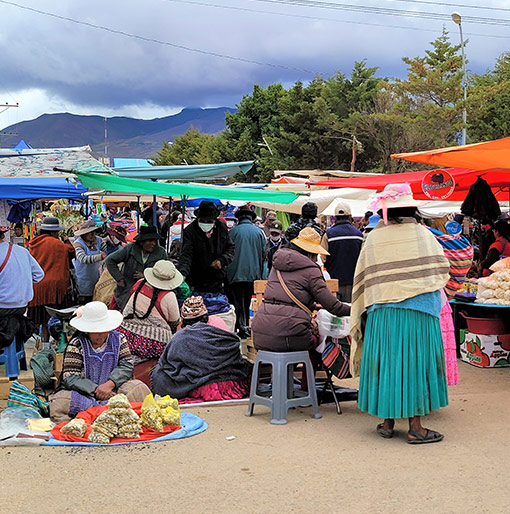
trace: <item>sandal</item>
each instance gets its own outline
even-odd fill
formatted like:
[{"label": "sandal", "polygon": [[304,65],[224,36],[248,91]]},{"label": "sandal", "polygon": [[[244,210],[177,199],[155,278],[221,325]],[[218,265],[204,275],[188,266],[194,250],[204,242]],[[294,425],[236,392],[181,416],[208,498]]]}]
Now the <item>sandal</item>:
[{"label": "sandal", "polygon": [[381,423],[382,424],[378,424],[376,428],[377,433],[382,437],[386,439],[389,439],[393,437],[393,430],[389,431],[383,428],[383,424]]},{"label": "sandal", "polygon": [[425,436],[418,432],[411,430],[408,431],[408,435],[415,437],[417,439],[409,439],[406,441],[410,444],[422,444],[439,442],[443,440],[444,435],[436,431],[426,429],[427,432]]}]

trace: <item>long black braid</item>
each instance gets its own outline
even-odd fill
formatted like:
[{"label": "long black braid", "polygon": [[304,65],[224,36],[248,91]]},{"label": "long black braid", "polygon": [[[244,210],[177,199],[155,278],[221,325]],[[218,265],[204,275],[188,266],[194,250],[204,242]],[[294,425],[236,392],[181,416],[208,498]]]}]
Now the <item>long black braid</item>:
[{"label": "long black braid", "polygon": [[137,288],[134,295],[133,304],[133,312],[126,317],[126,319],[132,319],[135,317],[141,320],[148,318],[154,307],[157,301],[158,297],[162,290],[153,287],[153,292],[150,305],[147,311],[143,316],[139,316],[136,311],[136,304],[137,298],[140,292],[143,287],[147,282],[144,278]]}]

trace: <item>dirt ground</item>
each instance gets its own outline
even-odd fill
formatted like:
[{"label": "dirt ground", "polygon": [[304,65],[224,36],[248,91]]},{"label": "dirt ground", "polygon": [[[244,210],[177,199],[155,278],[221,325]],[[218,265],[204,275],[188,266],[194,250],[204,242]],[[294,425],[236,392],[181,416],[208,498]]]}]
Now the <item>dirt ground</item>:
[{"label": "dirt ground", "polygon": [[[209,423],[208,431],[192,438],[169,442],[105,448],[25,447],[0,447],[0,490],[4,513],[82,513],[103,512],[124,514],[163,512],[204,513],[475,513],[502,513],[510,511],[507,484],[510,468],[507,428],[510,424],[510,369],[478,369],[459,362],[461,385],[450,388],[450,405],[428,416],[425,425],[443,432],[446,440],[438,444],[415,446],[405,444],[406,424],[402,421],[397,424],[398,435],[389,441],[375,434],[376,419],[360,412],[353,402],[343,403],[343,415],[337,415],[333,405],[322,406],[323,419],[313,420],[309,408],[289,412],[289,423],[284,426],[269,425],[269,409],[256,405],[253,418],[244,417],[245,405],[190,409]],[[357,382],[349,380],[342,385],[353,387]]]}]

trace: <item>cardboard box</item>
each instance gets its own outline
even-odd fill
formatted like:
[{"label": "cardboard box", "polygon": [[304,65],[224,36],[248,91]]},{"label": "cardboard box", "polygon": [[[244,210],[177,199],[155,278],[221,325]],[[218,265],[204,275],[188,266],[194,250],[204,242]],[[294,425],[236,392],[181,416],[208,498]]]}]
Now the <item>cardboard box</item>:
[{"label": "cardboard box", "polygon": [[460,331],[460,351],[462,360],[478,367],[501,367],[510,366],[510,335],[486,335],[474,334],[465,329]]}]

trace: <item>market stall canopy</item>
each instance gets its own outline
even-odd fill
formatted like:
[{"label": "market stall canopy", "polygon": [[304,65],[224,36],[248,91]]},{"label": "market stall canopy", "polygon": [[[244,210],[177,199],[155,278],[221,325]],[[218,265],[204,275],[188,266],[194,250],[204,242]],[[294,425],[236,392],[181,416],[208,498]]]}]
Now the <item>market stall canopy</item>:
[{"label": "market stall canopy", "polygon": [[64,178],[49,177],[51,178],[0,178],[0,199],[17,200],[57,199],[65,198],[66,199],[76,199],[81,198],[83,194],[88,190],[79,184],[75,185]]},{"label": "market stall canopy", "polygon": [[163,180],[184,180],[188,181],[205,180],[218,180],[228,178],[240,172],[246,174],[253,166],[255,161],[245,161],[241,162],[236,162],[216,164],[190,165],[166,166],[131,166],[113,167],[114,171],[118,173],[120,177],[131,178],[139,178]]},{"label": "market stall canopy", "polygon": [[[508,187],[510,183],[510,176],[507,172],[495,171],[482,172],[468,169],[456,168],[448,168],[444,170],[430,170],[392,174],[385,174],[362,177],[350,178],[316,182],[314,185],[329,185],[334,187],[370,189],[382,191],[387,184],[400,183],[408,182],[416,199],[426,200],[430,199],[424,193],[422,189],[422,182],[424,177],[432,171],[439,173],[446,171],[450,173],[455,181],[455,191],[445,200],[452,201],[460,201],[464,200],[470,187],[476,180],[478,176],[482,176],[490,185],[496,197],[502,199],[503,195],[503,189]],[[505,192],[505,199],[509,197]]]},{"label": "market stall canopy", "polygon": [[367,211],[368,199],[375,193],[371,190],[352,189],[342,188],[344,189],[324,190],[312,191],[306,196],[300,196],[291,203],[285,204],[267,201],[253,201],[252,203],[257,206],[263,208],[297,214],[301,214],[301,210],[303,205],[308,202],[313,202],[317,204],[318,208],[318,213],[322,214],[324,210],[328,208],[332,203],[341,199],[349,203],[353,202],[356,206],[357,211],[362,210],[361,214],[355,214],[353,211],[353,216],[361,216]]},{"label": "market stall canopy", "polygon": [[10,178],[61,177],[70,176],[70,171],[75,170],[86,169],[92,171],[107,171],[108,169],[92,156],[90,146],[79,147],[46,149],[0,149],[0,178]]},{"label": "market stall canopy", "polygon": [[202,198],[226,200],[236,200],[250,202],[260,200],[285,204],[290,203],[296,199],[298,195],[291,192],[269,191],[247,188],[240,188],[229,186],[216,186],[188,183],[163,183],[119,177],[107,174],[75,172],[79,179],[85,187],[108,191],[135,193],[142,195],[146,194],[169,197],[175,197],[184,196],[194,198]]},{"label": "market stall canopy", "polygon": [[423,163],[440,166],[465,168],[470,170],[485,171],[510,172],[510,137],[501,139],[485,142],[418,152],[394,154],[390,158]]},{"label": "market stall canopy", "polygon": [[321,176],[325,177],[329,176],[341,178],[345,178],[362,176],[371,175],[377,175],[376,173],[356,172],[336,170],[275,170],[274,173],[275,177],[290,175],[297,175],[302,177]]}]

